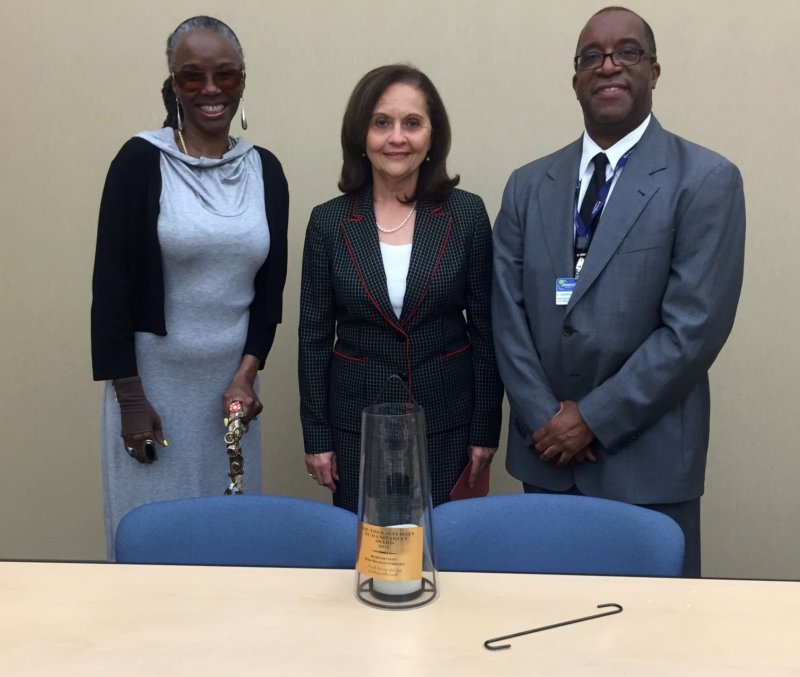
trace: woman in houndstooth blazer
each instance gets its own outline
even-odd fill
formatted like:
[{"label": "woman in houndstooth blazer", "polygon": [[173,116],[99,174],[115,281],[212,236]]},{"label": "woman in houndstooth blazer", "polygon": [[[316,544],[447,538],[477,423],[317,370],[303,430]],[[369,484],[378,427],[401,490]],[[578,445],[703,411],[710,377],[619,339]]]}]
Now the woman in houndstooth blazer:
[{"label": "woman in houndstooth blazer", "polygon": [[[426,414],[430,474],[434,506],[447,500],[450,489],[471,459],[471,480],[490,462],[498,444],[501,421],[502,388],[494,358],[490,312],[492,244],[490,222],[481,197],[454,188],[459,179],[448,177],[446,165],[451,135],[446,111],[433,84],[421,71],[406,65],[389,65],[372,70],[361,79],[350,97],[342,125],[343,168],[339,188],[344,194],[313,209],[307,231],[303,259],[299,337],[299,376],[306,465],[310,476],[333,491],[333,503],[356,512],[358,507],[360,427],[362,410],[373,403],[390,375],[399,375]],[[406,398],[406,393],[383,393],[386,401]]]}]

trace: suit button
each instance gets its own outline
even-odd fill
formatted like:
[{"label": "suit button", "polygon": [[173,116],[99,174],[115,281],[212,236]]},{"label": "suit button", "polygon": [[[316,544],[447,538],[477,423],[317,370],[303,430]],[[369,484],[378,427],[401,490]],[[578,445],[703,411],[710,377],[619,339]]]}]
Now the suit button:
[{"label": "suit button", "polygon": [[403,381],[407,382],[408,380],[408,376],[407,372],[403,371],[398,374]]},{"label": "suit button", "polygon": [[403,342],[403,344],[406,340],[405,336],[403,334],[397,333],[395,335],[398,342]]},{"label": "suit button", "polygon": [[571,326],[565,325],[562,329],[562,335],[566,337],[567,337],[571,336],[574,332],[574,330]]}]

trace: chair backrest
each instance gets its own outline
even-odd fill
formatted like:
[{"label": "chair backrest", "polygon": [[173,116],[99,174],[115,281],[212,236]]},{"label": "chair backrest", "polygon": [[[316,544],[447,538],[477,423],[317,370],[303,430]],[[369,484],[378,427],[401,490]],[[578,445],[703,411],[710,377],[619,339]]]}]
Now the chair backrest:
[{"label": "chair backrest", "polygon": [[684,552],[684,537],[681,529],[671,518],[651,510],[610,500],[572,495],[548,494],[514,494],[448,502],[433,510],[433,534],[436,565],[439,570],[495,572],[557,573],[612,575],[680,576]]},{"label": "chair backrest", "polygon": [[139,506],[122,518],[114,541],[117,562],[136,563],[163,563],[331,568],[354,568],[358,517],[354,513],[326,504],[297,498],[259,495],[235,495],[169,500]]}]

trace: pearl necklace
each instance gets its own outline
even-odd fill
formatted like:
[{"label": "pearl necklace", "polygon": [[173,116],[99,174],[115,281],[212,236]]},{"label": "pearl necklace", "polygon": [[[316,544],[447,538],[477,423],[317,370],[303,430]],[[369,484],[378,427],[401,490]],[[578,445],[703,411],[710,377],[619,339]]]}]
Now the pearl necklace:
[{"label": "pearl necklace", "polygon": [[378,230],[386,234],[390,234],[398,231],[404,227],[410,219],[416,208],[417,202],[415,201],[412,205],[410,210],[408,213],[399,225],[393,228],[383,228],[376,220],[376,225]]},{"label": "pearl necklace", "polygon": [[[181,129],[177,128],[176,131],[177,131],[181,146],[184,154],[189,155],[189,153]],[[228,137],[228,147],[226,152],[231,150],[235,145],[232,137]]]}]

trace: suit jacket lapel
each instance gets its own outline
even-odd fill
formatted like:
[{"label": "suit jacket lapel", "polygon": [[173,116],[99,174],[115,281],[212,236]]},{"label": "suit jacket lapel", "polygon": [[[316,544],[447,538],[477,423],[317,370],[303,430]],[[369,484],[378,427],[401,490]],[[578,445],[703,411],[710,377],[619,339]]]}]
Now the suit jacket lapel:
[{"label": "suit jacket lapel", "polygon": [[356,271],[365,287],[365,291],[370,297],[377,310],[390,322],[397,322],[388,294],[385,271],[381,254],[373,205],[371,188],[367,188],[354,195],[352,213],[342,221],[342,234],[345,239],[345,245],[353,260]]},{"label": "suit jacket lapel", "polygon": [[583,141],[579,139],[564,150],[547,172],[550,184],[543,187],[538,199],[538,206],[545,239],[554,275],[553,283],[555,289],[555,277],[571,277],[574,269],[574,231],[575,189]]},{"label": "suit jacket lapel", "polygon": [[567,315],[592,286],[617,250],[647,204],[660,187],[657,176],[666,166],[666,137],[654,116],[641,140],[636,145],[615,186],[601,217],[580,277],[567,307]]},{"label": "suit jacket lapel", "polygon": [[452,214],[441,205],[425,202],[418,205],[413,239],[413,243],[402,312],[400,321],[405,327],[417,313],[423,303],[445,250],[453,225]]}]

